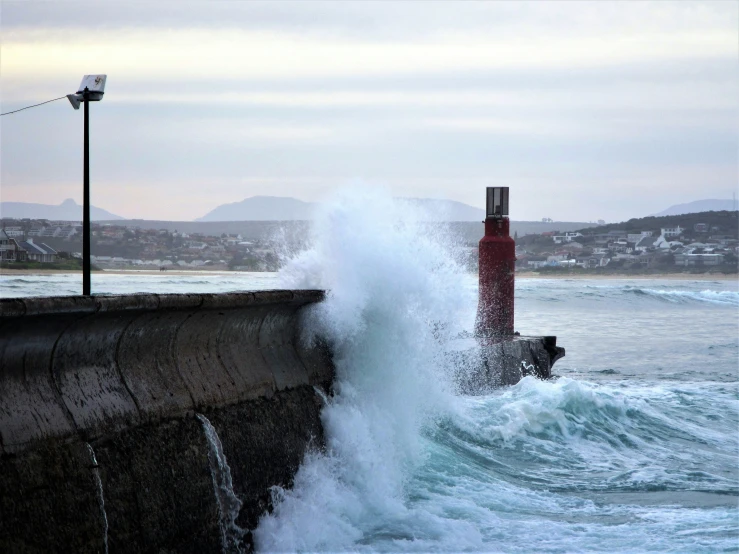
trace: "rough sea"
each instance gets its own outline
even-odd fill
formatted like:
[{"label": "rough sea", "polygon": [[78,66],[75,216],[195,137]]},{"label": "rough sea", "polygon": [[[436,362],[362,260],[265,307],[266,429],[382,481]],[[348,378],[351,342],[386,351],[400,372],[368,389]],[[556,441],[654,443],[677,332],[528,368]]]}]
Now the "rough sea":
[{"label": "rough sea", "polygon": [[[326,452],[308,454],[290,490],[275,490],[276,510],[263,517],[254,535],[258,551],[404,552],[739,552],[739,285],[736,280],[519,279],[516,284],[516,328],[523,334],[554,334],[568,354],[554,366],[555,379],[544,382],[529,378],[485,396],[457,396],[442,354],[465,332],[473,329],[477,297],[476,276],[464,272],[454,259],[454,237],[431,236],[388,199],[341,197],[327,208],[315,229],[312,248],[295,256],[281,273],[92,275],[94,293],[173,292],[215,292],[292,287],[328,288],[329,298],[305,317],[306,328],[331,340],[338,372],[334,395],[326,401],[322,417],[328,441]],[[80,275],[11,276],[0,276],[0,297],[80,293]]]}]

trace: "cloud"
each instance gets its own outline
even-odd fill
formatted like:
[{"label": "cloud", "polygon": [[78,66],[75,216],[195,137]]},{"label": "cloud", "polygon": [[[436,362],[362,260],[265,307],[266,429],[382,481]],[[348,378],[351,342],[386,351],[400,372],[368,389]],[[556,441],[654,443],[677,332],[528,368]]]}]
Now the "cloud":
[{"label": "cloud", "polygon": [[[337,184],[358,178],[390,186],[397,195],[446,197],[479,204],[482,186],[509,183],[526,204],[516,206],[515,217],[582,219],[629,217],[664,208],[663,203],[694,200],[697,193],[723,198],[736,182],[739,74],[737,70],[739,6],[725,2],[455,2],[176,2],[61,2],[3,2],[0,69],[2,112],[74,91],[84,73],[108,72],[106,99],[92,108],[94,187],[104,208],[130,216],[199,217],[205,208],[255,194],[282,194],[310,200]],[[56,202],[73,195],[80,173],[81,114],[60,102],[4,118],[0,129],[2,196],[11,199]],[[583,213],[591,204],[603,212]]]}]

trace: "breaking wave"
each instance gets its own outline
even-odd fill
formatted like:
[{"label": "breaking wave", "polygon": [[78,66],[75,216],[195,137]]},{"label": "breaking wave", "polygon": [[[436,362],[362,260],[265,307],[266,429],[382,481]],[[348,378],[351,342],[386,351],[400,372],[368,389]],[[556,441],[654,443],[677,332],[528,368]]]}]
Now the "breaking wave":
[{"label": "breaking wave", "polygon": [[623,291],[631,294],[644,295],[669,302],[679,303],[686,302],[706,302],[716,304],[739,306],[739,293],[732,291],[715,291],[711,290],[695,291],[667,290],[640,288],[633,288],[627,287]]},{"label": "breaking wave", "polygon": [[274,513],[264,516],[254,534],[257,549],[265,551],[344,551],[353,549],[384,520],[407,517],[405,502],[407,477],[424,461],[421,432],[424,422],[447,409],[450,395],[443,370],[439,332],[450,336],[457,331],[455,317],[461,306],[468,305],[458,286],[462,271],[444,246],[446,237],[430,235],[420,224],[424,218],[408,206],[401,206],[389,196],[353,190],[339,195],[327,207],[316,224],[313,247],[292,261],[283,272],[283,281],[287,286],[324,288],[329,291],[326,301],[311,309],[309,326],[331,343],[337,372],[334,393],[322,411],[322,420],[327,439],[327,452],[310,454],[298,472],[292,490],[276,490]]}]

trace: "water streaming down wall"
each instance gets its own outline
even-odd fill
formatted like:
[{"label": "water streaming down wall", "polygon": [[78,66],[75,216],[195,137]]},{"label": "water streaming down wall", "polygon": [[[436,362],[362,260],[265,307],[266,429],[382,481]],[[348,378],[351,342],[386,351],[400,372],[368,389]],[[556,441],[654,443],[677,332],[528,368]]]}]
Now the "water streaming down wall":
[{"label": "water streaming down wall", "polygon": [[238,529],[252,529],[270,502],[270,486],[289,484],[308,448],[321,448],[323,441],[318,390],[328,391],[334,370],[327,350],[319,344],[307,345],[297,340],[301,309],[324,298],[321,291],[283,291],[208,295],[152,295],[0,299],[0,552],[221,552],[249,548],[250,534],[239,535]]},{"label": "water streaming down wall", "polygon": [[92,470],[98,491],[98,498],[100,510],[103,521],[103,534],[104,550],[105,554],[108,554],[108,521],[105,506],[104,492],[98,464],[93,447],[88,442],[86,445],[90,454],[92,463]]},{"label": "water streaming down wall", "polygon": [[234,492],[231,471],[225,456],[221,442],[215,429],[207,418],[201,414],[196,414],[197,419],[201,422],[209,447],[209,462],[215,497],[219,507],[219,519],[222,538],[222,547],[224,552],[243,552],[242,543],[245,531],[235,524],[243,504]]}]

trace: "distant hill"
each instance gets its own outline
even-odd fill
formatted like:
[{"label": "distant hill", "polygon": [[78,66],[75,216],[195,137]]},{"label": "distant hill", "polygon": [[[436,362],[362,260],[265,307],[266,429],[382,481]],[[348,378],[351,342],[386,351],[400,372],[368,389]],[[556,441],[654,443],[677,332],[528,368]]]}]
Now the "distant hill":
[{"label": "distant hill", "polygon": [[668,216],[711,211],[729,211],[737,209],[733,200],[727,199],[704,199],[682,204],[674,205],[661,212],[651,215],[654,217]]},{"label": "distant hill", "polygon": [[[50,205],[33,203],[13,202],[0,202],[0,217],[18,219],[22,219],[26,218],[33,219],[63,220],[74,221],[82,221],[83,213],[83,207],[79,205],[72,199],[66,199],[59,205]],[[122,220],[124,218],[102,209],[91,205],[90,210],[91,220]]]},{"label": "distant hill", "polygon": [[401,202],[407,203],[414,208],[422,210],[429,215],[431,219],[435,221],[456,222],[482,222],[485,218],[485,213],[484,209],[471,206],[457,201],[421,198],[397,198]]},{"label": "distant hill", "polygon": [[315,208],[315,204],[287,197],[259,196],[254,196],[238,202],[220,205],[202,217],[194,220],[198,222],[229,221],[274,221],[297,220],[309,220],[313,218],[313,212]]},{"label": "distant hill", "polygon": [[[305,202],[289,197],[255,196],[238,202],[226,204],[217,207],[202,217],[194,220],[200,222],[225,221],[275,221],[312,220],[318,203]],[[419,198],[398,198],[399,201],[408,203],[411,207],[425,211],[433,221],[481,221],[485,218],[484,210],[457,201]]]},{"label": "distant hill", "polygon": [[636,218],[620,223],[613,223],[600,226],[578,229],[582,234],[606,233],[616,230],[620,230],[635,233],[643,231],[653,231],[656,237],[659,233],[661,228],[680,226],[691,231],[696,223],[705,223],[711,227],[718,227],[718,234],[736,236],[739,229],[739,212],[724,210],[722,211],[712,211],[666,216],[651,216],[643,218]]}]

